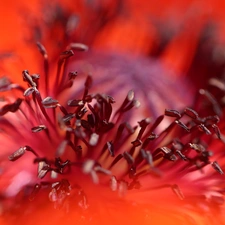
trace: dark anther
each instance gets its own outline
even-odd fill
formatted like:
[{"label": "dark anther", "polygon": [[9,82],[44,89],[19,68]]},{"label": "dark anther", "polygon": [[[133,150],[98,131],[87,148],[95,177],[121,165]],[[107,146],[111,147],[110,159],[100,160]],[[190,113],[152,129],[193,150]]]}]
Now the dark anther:
[{"label": "dark anther", "polygon": [[64,115],[67,115],[68,113],[66,109],[66,108],[59,104],[57,104],[57,105],[61,111]]},{"label": "dark anther", "polygon": [[129,102],[133,101],[134,97],[134,91],[132,90],[130,90],[127,95],[126,100]]},{"label": "dark anther", "polygon": [[88,46],[84,44],[80,43],[71,43],[69,47],[73,50],[80,51],[87,51],[88,50]]},{"label": "dark anther", "polygon": [[35,43],[37,44],[38,49],[42,55],[46,58],[47,56],[47,52],[44,46],[39,42]]},{"label": "dark anther", "polygon": [[116,102],[114,98],[111,96],[107,95],[107,97],[108,103],[112,104]]},{"label": "dark anther", "polygon": [[42,100],[42,103],[45,108],[53,108],[57,107],[58,101],[50,97],[46,97],[46,98]]},{"label": "dark anther", "polygon": [[198,113],[192,109],[190,108],[185,108],[184,113],[188,116],[193,119],[197,119],[198,117]]},{"label": "dark anther", "polygon": [[152,134],[145,139],[143,143],[142,148],[146,148],[150,141],[152,141],[156,139],[157,137],[158,139],[158,135],[156,135],[156,134],[152,132]]},{"label": "dark anther", "polygon": [[203,159],[201,160],[207,163],[209,163],[209,159],[213,154],[213,152],[211,151],[204,151],[204,153],[203,151],[199,157],[199,159]]},{"label": "dark anther", "polygon": [[67,123],[75,117],[75,114],[73,113],[68,113],[68,114],[62,117],[63,122],[66,123]]},{"label": "dark anther", "polygon": [[182,142],[178,139],[174,139],[173,143],[172,144],[173,149],[176,150],[182,151],[180,150],[182,150],[184,146]]},{"label": "dark anther", "polygon": [[134,100],[134,91],[132,90],[130,90],[127,95],[120,108],[118,111],[121,111],[122,110]]},{"label": "dark anther", "polygon": [[70,100],[67,102],[68,106],[73,107],[84,106],[84,101],[82,100]]},{"label": "dark anther", "polygon": [[77,111],[76,117],[77,119],[81,119],[85,114],[88,110],[86,110],[88,109],[84,107],[83,109],[78,112]]},{"label": "dark anther", "polygon": [[171,161],[176,161],[177,159],[177,157],[173,154],[172,150],[167,147],[163,147],[156,149],[156,150],[154,154],[155,156],[155,154],[158,155],[158,153],[162,152],[164,156],[164,158],[165,158]]},{"label": "dark anther", "polygon": [[138,100],[134,99],[129,105],[126,105],[128,106],[124,108],[123,107],[122,112],[126,112],[133,108],[133,107],[138,108],[140,106],[140,102]]},{"label": "dark anther", "polygon": [[108,150],[111,156],[114,157],[115,156],[114,147],[112,141],[108,141],[106,144]]},{"label": "dark anther", "polygon": [[176,152],[179,157],[185,161],[189,160],[188,159],[180,150],[176,150]]},{"label": "dark anther", "polygon": [[176,120],[175,123],[177,124],[182,128],[188,132],[190,132],[190,129],[182,122],[178,120]]},{"label": "dark anther", "polygon": [[86,129],[88,130],[92,130],[90,129],[92,128],[89,122],[87,121],[82,119],[81,122],[81,126]]},{"label": "dark anther", "polygon": [[214,124],[219,122],[220,120],[218,116],[216,115],[212,116],[209,116],[204,118],[204,123],[206,126]]},{"label": "dark anther", "polygon": [[36,82],[36,81],[40,79],[40,75],[38,74],[32,74],[31,76],[32,80]]},{"label": "dark anther", "polygon": [[154,140],[159,137],[158,136],[158,135],[154,133],[153,133],[147,137],[148,139],[152,141],[153,140]]},{"label": "dark anther", "polygon": [[147,119],[144,119],[139,122],[138,122],[141,128],[145,128],[146,127],[150,124],[151,120],[150,118],[145,118]]},{"label": "dark anther", "polygon": [[204,146],[200,144],[189,143],[186,145],[192,149],[196,150],[198,152],[202,152],[206,151],[205,147]]},{"label": "dark anther", "polygon": [[141,149],[141,154],[144,160],[145,159],[146,160],[148,164],[152,167],[154,166],[153,162],[153,158],[151,153],[149,152],[151,151],[146,151],[143,149]]},{"label": "dark anther", "polygon": [[138,139],[136,139],[136,140],[131,142],[135,148],[136,147],[137,147],[141,145],[142,143],[142,141]]},{"label": "dark anther", "polygon": [[51,170],[50,165],[48,164],[44,161],[40,161],[38,164],[38,178],[42,179],[43,178],[44,178],[47,173]]},{"label": "dark anther", "polygon": [[0,80],[0,90],[1,92],[10,90],[11,88],[11,84],[10,80],[6,77],[1,77]]},{"label": "dark anther", "polygon": [[35,185],[29,197],[30,202],[31,201],[34,200],[34,199],[40,190],[41,188],[41,184],[35,184]]},{"label": "dark anther", "polygon": [[211,135],[211,133],[204,124],[199,124],[201,125],[198,125],[199,130],[206,133],[207,135]]},{"label": "dark anther", "polygon": [[75,71],[71,71],[70,73],[69,71],[68,78],[69,76],[69,80],[74,80],[77,76],[78,72]]},{"label": "dark anther", "polygon": [[60,158],[61,157],[56,157],[55,160],[55,165],[57,169],[57,172],[62,173],[63,173],[63,171],[65,167],[70,165],[70,160],[66,160],[64,163]]},{"label": "dark anther", "polygon": [[135,166],[131,166],[129,170],[129,178],[131,178],[131,179],[135,177],[136,173],[136,167]]},{"label": "dark anther", "polygon": [[23,80],[27,82],[28,83],[30,87],[36,87],[37,86],[35,82],[33,80],[31,76],[30,76],[28,71],[26,70],[25,70],[22,72],[23,76]]},{"label": "dark anther", "polygon": [[174,117],[180,119],[181,117],[181,115],[179,111],[175,110],[165,109],[165,115],[167,116]]},{"label": "dark anther", "polygon": [[222,175],[223,174],[225,173],[223,171],[217,162],[215,161],[211,163],[212,167],[218,172]]},{"label": "dark anther", "polygon": [[10,104],[8,104],[4,106],[0,109],[0,115],[2,116],[8,112],[15,112],[19,109],[21,102],[22,104],[22,99],[18,98],[20,99],[17,99],[14,103]]},{"label": "dark anther", "polygon": [[28,146],[23,146],[25,147],[20,147],[18,150],[11,154],[8,158],[10,161],[14,161],[18,159],[25,154],[26,151],[30,151],[31,152],[37,157],[38,157],[38,155],[32,148]]},{"label": "dark anther", "polygon": [[129,153],[125,151],[123,154],[123,156],[128,163],[129,165],[133,165],[134,163],[134,159]]},{"label": "dark anther", "polygon": [[214,131],[218,138],[219,139],[221,139],[221,135],[219,127],[215,124],[213,124],[212,127]]},{"label": "dark anther", "polygon": [[69,51],[65,51],[60,54],[60,60],[64,60],[74,55],[74,52],[71,50],[67,50]]},{"label": "dark anther", "polygon": [[24,92],[24,96],[27,97],[33,93],[35,91],[33,87],[31,87],[27,88]]},{"label": "dark anther", "polygon": [[141,128],[138,134],[137,138],[138,140],[141,139],[142,136],[147,126],[150,124],[151,120],[150,118],[146,118],[146,119],[141,120],[143,121],[138,122]]},{"label": "dark anther", "polygon": [[41,125],[31,128],[32,132],[35,133],[39,132],[43,130],[47,129],[45,125]]},{"label": "dark anther", "polygon": [[26,148],[24,147],[22,147],[20,148],[9,156],[8,158],[10,161],[14,161],[21,157],[23,154],[24,156],[25,151],[26,153]]}]

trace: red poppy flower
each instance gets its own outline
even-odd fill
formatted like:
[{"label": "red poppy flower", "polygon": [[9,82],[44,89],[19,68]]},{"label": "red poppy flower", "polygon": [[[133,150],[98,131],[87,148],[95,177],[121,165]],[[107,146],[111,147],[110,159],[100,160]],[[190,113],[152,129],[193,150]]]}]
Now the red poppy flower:
[{"label": "red poppy flower", "polygon": [[[215,41],[217,48],[220,44],[214,37],[204,40],[206,35],[203,30],[210,17],[219,20],[212,12],[219,7],[215,4],[193,17],[193,10],[200,10],[201,2],[197,6],[188,0],[178,4],[174,1],[152,6],[148,1],[139,2],[128,0],[123,3],[111,1],[65,2],[41,3],[35,0],[32,4],[16,3],[8,14],[19,27],[8,31],[22,34],[8,39],[3,39],[2,52],[11,54],[2,54],[2,71],[11,74],[0,79],[1,102],[0,117],[2,151],[1,156],[1,224],[62,224],[119,224],[223,224],[224,192],[223,127],[224,89],[223,77],[208,73],[214,69],[222,73],[223,59],[220,52],[215,52],[211,45],[204,46]],[[205,71],[198,56],[206,50],[205,57],[211,64],[210,71]],[[199,70],[205,77],[205,82],[194,77]],[[217,61],[210,57],[212,52]],[[193,36],[187,39],[189,31]],[[194,27],[190,25],[197,20]]]}]

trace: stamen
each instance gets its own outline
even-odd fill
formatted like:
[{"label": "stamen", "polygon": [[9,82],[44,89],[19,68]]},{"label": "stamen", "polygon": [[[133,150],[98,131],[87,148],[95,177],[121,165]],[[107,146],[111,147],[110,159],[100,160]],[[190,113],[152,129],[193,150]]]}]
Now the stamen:
[{"label": "stamen", "polygon": [[153,157],[151,153],[149,152],[151,151],[145,151],[144,149],[140,149],[142,150],[140,151],[143,158],[144,159],[145,159],[148,164],[152,167],[154,167],[153,161]]},{"label": "stamen", "polygon": [[88,51],[88,46],[84,44],[80,43],[71,43],[69,46],[70,49],[78,51]]},{"label": "stamen", "polygon": [[84,106],[84,101],[82,100],[70,100],[67,102],[68,106],[73,107]]},{"label": "stamen", "polygon": [[107,148],[111,156],[114,157],[115,155],[114,149],[112,141],[110,141],[106,143]]},{"label": "stamen", "polygon": [[[57,71],[55,79],[55,83],[54,85],[55,87],[59,87],[59,82],[60,84],[60,85],[64,86],[64,82],[65,74],[64,75],[65,70],[65,66],[66,60],[70,58],[70,57],[74,55],[74,52],[71,50],[67,50],[69,51],[65,51],[61,53],[58,61]],[[61,75],[62,67],[64,64],[63,73],[61,77]],[[57,96],[58,92],[57,88],[54,89],[56,93],[55,93]]]},{"label": "stamen", "polygon": [[16,112],[19,108],[23,100],[19,98],[13,103],[12,104],[8,104],[4,106],[0,109],[0,116],[2,116],[9,112]]},{"label": "stamen", "polygon": [[212,127],[214,131],[218,138],[219,139],[221,139],[221,133],[219,127],[215,124],[213,124]]},{"label": "stamen", "polygon": [[46,50],[44,46],[39,42],[37,42],[37,45],[38,49],[43,57],[44,59],[44,66],[45,82],[45,92],[47,96],[49,93],[49,68],[48,55]]},{"label": "stamen", "polygon": [[20,147],[18,150],[11,154],[8,158],[10,161],[14,161],[18,159],[24,155],[26,151],[30,151],[31,152],[37,157],[38,157],[38,155],[32,148],[28,146],[23,146],[25,147]]},{"label": "stamen", "polygon": [[0,80],[0,91],[2,92],[6,91],[11,90],[11,83],[9,79],[7,78],[9,77],[1,77]]},{"label": "stamen", "polygon": [[123,154],[123,156],[129,165],[133,165],[134,164],[134,160],[132,156],[127,152],[125,151]]},{"label": "stamen", "polygon": [[200,89],[199,93],[207,98],[212,105],[215,113],[220,116],[222,115],[222,110],[220,106],[217,101],[212,94],[210,94],[207,90],[201,89]]},{"label": "stamen", "polygon": [[51,170],[50,165],[48,164],[44,161],[40,161],[38,164],[38,178],[40,179],[44,178],[47,173]]},{"label": "stamen", "polygon": [[223,171],[217,162],[215,161],[211,163],[212,167],[218,172],[222,175],[223,174],[225,173]]},{"label": "stamen", "polygon": [[33,92],[34,94],[35,89],[32,87],[30,87],[25,90],[23,95],[26,97],[30,96]]},{"label": "stamen", "polygon": [[48,128],[44,125],[39,125],[39,126],[31,128],[32,132],[35,133],[43,131],[44,130]]},{"label": "stamen", "polygon": [[185,130],[185,131],[190,132],[190,129],[182,122],[178,120],[176,120],[175,123]]},{"label": "stamen", "polygon": [[180,113],[181,112],[179,112],[176,110],[166,109],[165,112],[166,117],[167,116],[174,117],[178,119],[180,119],[182,117]]},{"label": "stamen", "polygon": [[41,184],[35,184],[35,185],[29,197],[29,200],[32,201],[33,201],[39,192],[42,186]]},{"label": "stamen", "polygon": [[192,109],[190,108],[185,108],[184,113],[188,116],[193,119],[197,119],[198,117],[198,113]]},{"label": "stamen", "polygon": [[57,107],[58,101],[54,99],[51,97],[46,97],[46,98],[42,100],[42,103],[45,108],[53,108]]}]

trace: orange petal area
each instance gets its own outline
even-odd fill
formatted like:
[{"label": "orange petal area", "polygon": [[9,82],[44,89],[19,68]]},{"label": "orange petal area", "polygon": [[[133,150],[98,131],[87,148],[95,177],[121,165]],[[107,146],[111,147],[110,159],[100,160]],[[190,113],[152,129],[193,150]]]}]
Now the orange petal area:
[{"label": "orange petal area", "polygon": [[[27,200],[19,201],[18,204],[15,203],[19,198],[14,200],[14,210],[8,211],[1,219],[1,225],[10,225],[14,224],[21,225],[36,225],[43,224],[54,225],[67,224],[65,225],[80,224],[84,225],[88,224],[99,225],[107,224],[111,225],[120,224],[129,224],[133,225],[138,224],[149,225],[151,224],[156,225],[172,225],[176,224],[189,225],[194,225],[217,224],[222,221],[219,214],[215,215],[216,221],[204,211],[198,211],[191,209],[191,205],[180,200],[175,197],[168,191],[163,192],[159,191],[155,191],[150,195],[143,192],[142,194],[138,193],[135,198],[135,193],[129,193],[124,197],[119,197],[117,192],[111,192],[108,188],[102,186],[89,183],[85,189],[88,200],[89,207],[86,209],[82,209],[77,206],[77,193],[70,193],[74,196],[69,200],[69,204],[65,203],[63,209],[54,209],[54,204],[48,200],[48,192],[40,194],[32,201]],[[143,201],[148,203],[137,203]]]},{"label": "orange petal area", "polygon": [[179,75],[179,74],[187,72],[189,68],[193,61],[196,51],[198,42],[200,37],[202,25],[194,23],[196,24],[195,25],[194,30],[191,26],[192,22],[188,23],[188,25],[184,25],[184,29],[176,36],[173,39],[168,45],[162,54],[161,57],[162,62],[167,66],[177,72],[173,74]]},{"label": "orange petal area", "polygon": [[140,19],[122,17],[115,20],[110,23],[101,31],[96,35],[96,39],[94,43],[94,47],[98,49],[115,51],[128,53],[133,55],[136,54],[143,54],[147,55],[154,47],[154,42],[157,42],[157,34],[155,28],[151,23],[146,20],[146,23],[142,23],[145,18]]},{"label": "orange petal area", "polygon": [[26,20],[31,26],[34,21],[31,20],[27,21],[26,16],[32,12],[36,16],[40,15],[39,7],[39,0],[31,0],[27,5],[27,1],[23,0],[19,1],[10,0],[5,2],[1,2],[0,5],[1,12],[0,19],[1,41],[0,42],[0,55],[1,63],[0,67],[1,71],[1,75],[4,74],[10,75],[10,78],[17,82],[21,83],[21,76],[20,72],[26,67],[32,67],[34,70],[37,69],[37,63],[35,62],[33,49],[30,49],[29,47],[28,41],[30,37],[31,31],[29,30],[31,27],[24,23]]}]

